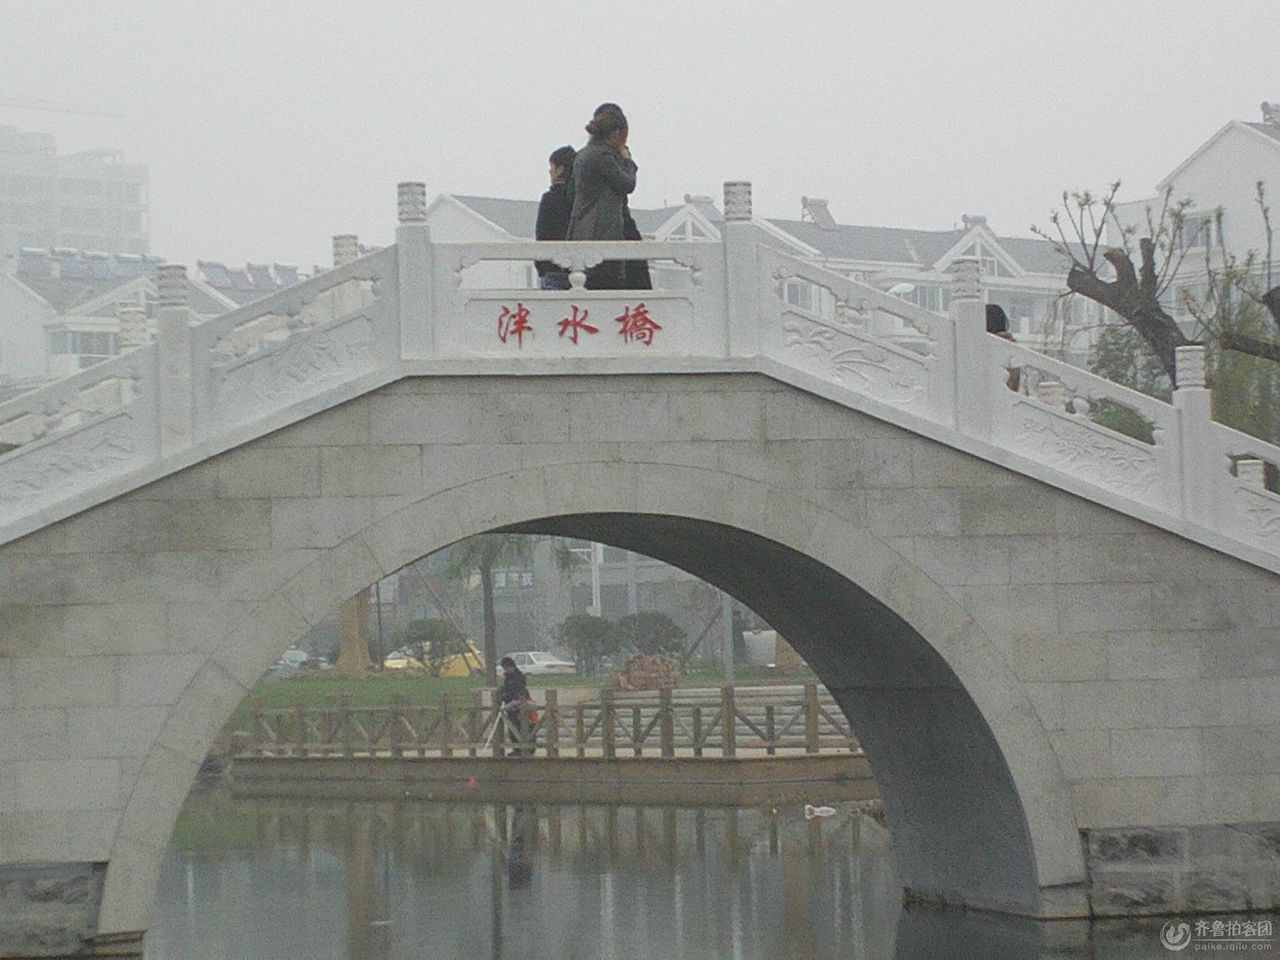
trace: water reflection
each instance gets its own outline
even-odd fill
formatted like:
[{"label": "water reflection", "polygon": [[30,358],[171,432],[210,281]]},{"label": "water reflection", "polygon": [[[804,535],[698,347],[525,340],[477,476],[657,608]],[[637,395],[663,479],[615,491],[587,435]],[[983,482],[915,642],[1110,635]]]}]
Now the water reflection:
[{"label": "water reflection", "polygon": [[309,803],[196,795],[187,803],[162,870],[158,920],[146,939],[146,960],[388,958],[607,958],[613,960],[888,958],[1010,958],[1014,960],[1133,960],[1169,956],[1158,944],[1159,919],[1094,925],[1077,923],[1042,924],[986,914],[903,908],[883,830],[845,804],[833,818],[805,820],[799,810],[357,802]]}]

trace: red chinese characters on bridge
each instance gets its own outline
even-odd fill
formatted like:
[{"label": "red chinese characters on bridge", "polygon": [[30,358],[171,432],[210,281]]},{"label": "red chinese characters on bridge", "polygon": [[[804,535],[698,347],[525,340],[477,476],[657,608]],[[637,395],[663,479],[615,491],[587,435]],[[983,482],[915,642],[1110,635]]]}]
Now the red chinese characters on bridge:
[{"label": "red chinese characters on bridge", "polygon": [[514,336],[520,349],[523,345],[523,337],[525,333],[533,334],[534,330],[529,321],[530,314],[528,309],[523,303],[518,302],[514,311],[504,305],[498,318],[498,335],[501,342],[506,345],[509,338]]},{"label": "red chinese characters on bridge", "polygon": [[624,313],[614,319],[621,325],[619,332],[626,342],[642,342],[646,347],[652,345],[655,333],[663,328],[650,317],[646,304],[642,302],[633,307],[624,308]]},{"label": "red chinese characters on bridge", "polygon": [[[614,318],[619,325],[618,333],[626,343],[638,343],[646,347],[652,345],[656,333],[664,328],[652,318],[645,303],[641,302],[633,306],[625,306],[622,314]],[[535,332],[529,308],[519,301],[514,309],[504,304],[497,319],[497,331],[500,342],[505,345],[513,337],[518,348],[523,348],[523,338],[526,333],[532,336]],[[589,322],[590,310],[573,303],[569,314],[557,322],[558,336],[576,346],[583,335],[596,335],[601,330]]]},{"label": "red chinese characters on bridge", "polygon": [[588,309],[581,309],[576,305],[572,305],[571,315],[561,320],[558,325],[559,335],[563,337],[567,336],[575,346],[578,342],[580,333],[595,334],[599,332],[598,328],[587,323],[589,313]]}]

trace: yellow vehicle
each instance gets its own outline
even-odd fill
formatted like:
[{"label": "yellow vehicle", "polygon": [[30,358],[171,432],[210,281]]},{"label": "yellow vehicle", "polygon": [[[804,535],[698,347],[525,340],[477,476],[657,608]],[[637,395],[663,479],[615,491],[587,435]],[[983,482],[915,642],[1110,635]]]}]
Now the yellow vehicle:
[{"label": "yellow vehicle", "polygon": [[392,652],[382,661],[385,670],[403,670],[428,673],[429,675],[448,678],[459,678],[477,675],[483,675],[485,667],[483,655],[471,644],[467,643],[462,652],[450,654],[438,659],[428,657],[425,661],[413,656],[410,651],[402,648]]}]

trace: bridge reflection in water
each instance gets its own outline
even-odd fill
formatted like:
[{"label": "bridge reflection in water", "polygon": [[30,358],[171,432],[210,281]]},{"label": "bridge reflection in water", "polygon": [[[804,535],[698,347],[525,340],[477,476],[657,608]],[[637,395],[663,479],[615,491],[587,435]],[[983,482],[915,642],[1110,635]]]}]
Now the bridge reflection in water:
[{"label": "bridge reflection in water", "polygon": [[834,816],[805,819],[802,808],[667,807],[358,801],[308,802],[237,798],[198,791],[189,798],[162,866],[158,920],[146,937],[146,960],[390,958],[567,958],[633,960],[825,960],[996,958],[1004,960],[1135,960],[1168,956],[1158,940],[1162,919],[1042,922],[981,912],[941,910],[903,902],[885,831],[852,803],[838,804]]},{"label": "bridge reflection in water", "polygon": [[196,795],[188,801],[162,868],[158,920],[146,937],[146,959],[249,957],[293,958],[350,957],[371,960],[396,957],[664,958],[891,957],[901,899],[883,828],[845,803],[834,816],[805,820],[801,808],[765,809],[354,802],[302,804]]}]

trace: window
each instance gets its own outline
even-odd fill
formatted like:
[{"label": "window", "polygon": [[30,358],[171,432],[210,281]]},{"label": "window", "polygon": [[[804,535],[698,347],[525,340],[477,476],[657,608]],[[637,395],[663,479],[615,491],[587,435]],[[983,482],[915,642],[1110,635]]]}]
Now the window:
[{"label": "window", "polygon": [[1181,246],[1186,250],[1206,248],[1219,249],[1223,247],[1221,223],[1214,212],[1187,214],[1183,221],[1181,232]]},{"label": "window", "polygon": [[116,335],[112,333],[68,330],[55,330],[48,333],[49,352],[53,354],[78,354],[99,357],[113,356],[116,352]]}]

